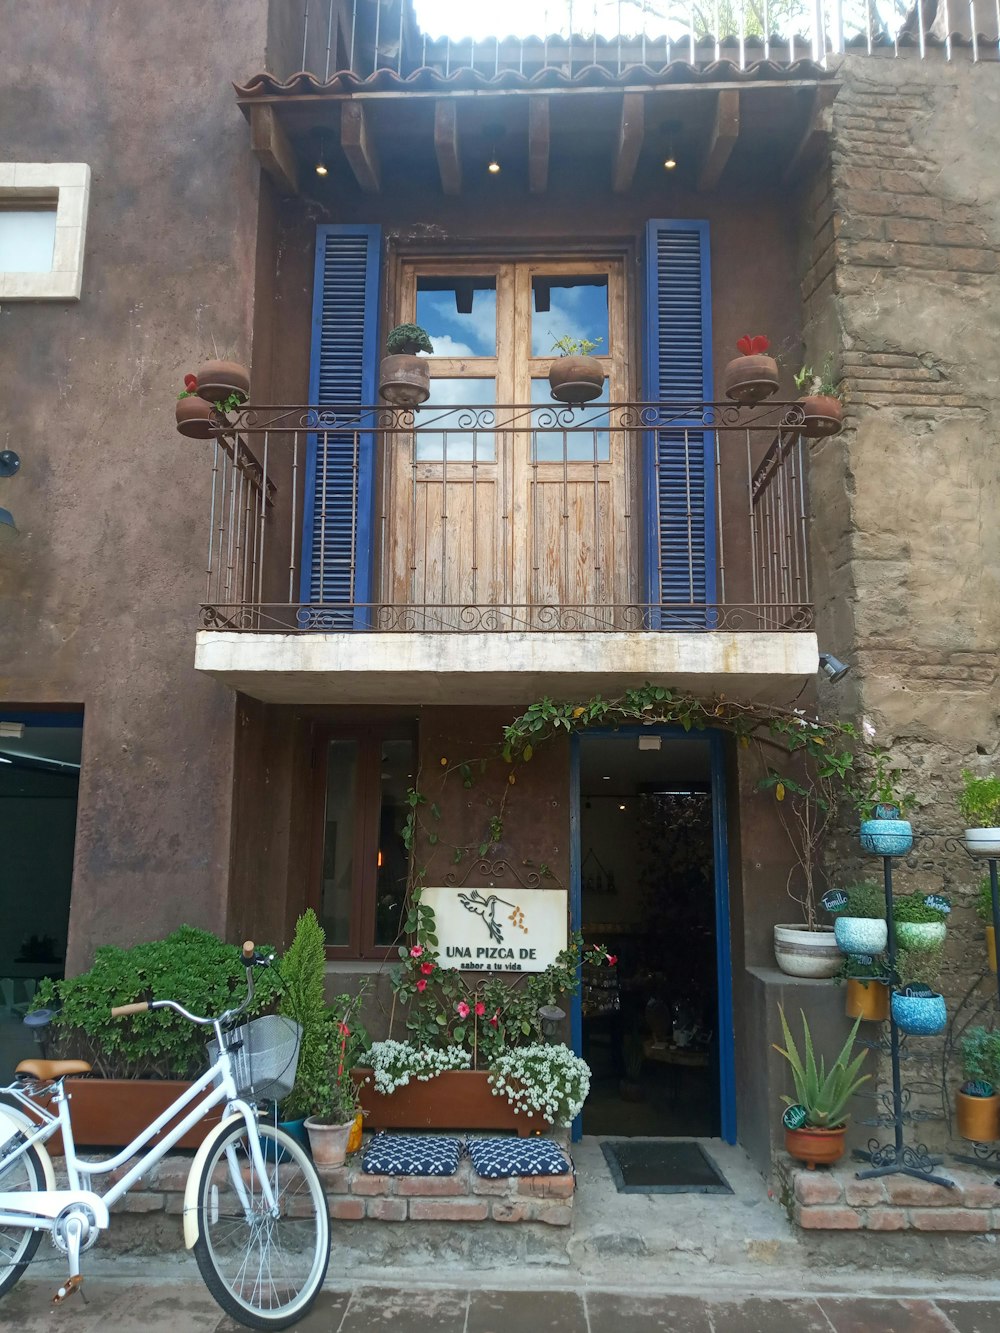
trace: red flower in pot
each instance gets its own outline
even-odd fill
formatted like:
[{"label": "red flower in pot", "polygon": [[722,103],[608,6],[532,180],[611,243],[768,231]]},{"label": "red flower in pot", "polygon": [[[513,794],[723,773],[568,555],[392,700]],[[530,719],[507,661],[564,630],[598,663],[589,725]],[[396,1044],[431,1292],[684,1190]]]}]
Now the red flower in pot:
[{"label": "red flower in pot", "polygon": [[766,354],[770,345],[769,340],[765,335],[743,335],[736,344],[741,355],[729,362],[725,368],[723,378],[723,388],[727,397],[742,405],[753,405],[773,395],[778,389],[778,369],[776,360]]}]

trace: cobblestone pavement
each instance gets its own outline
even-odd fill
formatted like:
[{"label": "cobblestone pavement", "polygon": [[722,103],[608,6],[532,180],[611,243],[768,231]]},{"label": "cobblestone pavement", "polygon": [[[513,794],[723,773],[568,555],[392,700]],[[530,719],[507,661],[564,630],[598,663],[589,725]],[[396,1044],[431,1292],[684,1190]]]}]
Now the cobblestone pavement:
[{"label": "cobblestone pavement", "polygon": [[[361,1284],[325,1290],[299,1329],[306,1333],[445,1333],[1000,1333],[1000,1301],[936,1297],[867,1299],[839,1296],[754,1296],[712,1299],[690,1294],[627,1294],[606,1290],[392,1288]],[[51,1308],[52,1282],[31,1275],[0,1302],[0,1328],[25,1333],[49,1333],[62,1328],[78,1333],[236,1333],[240,1326],[223,1317],[202,1286],[189,1282],[154,1283],[98,1278],[88,1285],[88,1304],[75,1297],[62,1308]]]}]

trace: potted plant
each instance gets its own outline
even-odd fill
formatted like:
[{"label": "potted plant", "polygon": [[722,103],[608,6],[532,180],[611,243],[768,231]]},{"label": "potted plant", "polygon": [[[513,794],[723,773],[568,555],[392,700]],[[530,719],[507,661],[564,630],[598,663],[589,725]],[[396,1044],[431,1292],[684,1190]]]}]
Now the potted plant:
[{"label": "potted plant", "polygon": [[344,1164],[348,1152],[360,1146],[360,1119],[362,1112],[359,1086],[353,1076],[358,1053],[365,1043],[363,1031],[359,1031],[353,1016],[361,998],[355,995],[339,1017],[331,1016],[328,1022],[324,1053],[325,1085],[319,1090],[320,1098],[314,1110],[304,1121],[313,1158],[318,1165],[339,1166]]},{"label": "potted plant", "polygon": [[795,778],[772,771],[758,783],[758,789],[773,792],[780,823],[794,852],[794,863],[789,871],[786,886],[788,896],[801,908],[802,923],[778,923],[773,928],[775,956],[779,969],[790,975],[818,979],[831,978],[839,971],[842,956],[832,927],[819,922],[815,879],[818,848],[836,813],[837,801],[834,775],[816,767]]},{"label": "potted plant", "polygon": [[911,795],[901,793],[899,779],[901,769],[891,766],[888,750],[875,746],[870,753],[870,761],[867,771],[856,773],[852,781],[852,790],[856,807],[861,815],[860,840],[864,851],[883,856],[903,856],[911,850],[913,841],[912,826],[902,815],[914,803]]},{"label": "potted plant", "polygon": [[986,875],[980,880],[976,904],[977,914],[984,923],[988,957],[990,969],[993,973],[997,973],[997,961],[995,931],[993,919],[992,890],[990,876]]},{"label": "potted plant", "polygon": [[939,989],[939,976],[943,942],[927,947],[900,950],[896,961],[897,971],[903,982],[901,988],[893,992],[891,998],[891,1010],[893,1019],[900,1030],[911,1035],[932,1036],[944,1031],[947,1021],[947,1013],[944,999]]},{"label": "potted plant", "polygon": [[232,407],[240,406],[247,401],[249,393],[249,373],[243,365],[232,361],[215,359],[207,361],[199,368],[196,378],[198,394],[207,401],[214,404],[220,401],[230,400]]},{"label": "potted plant", "polygon": [[215,414],[214,405],[199,395],[196,375],[188,373],[184,378],[185,389],[178,395],[175,411],[175,418],[178,432],[189,438],[206,439],[211,438],[211,430],[215,422]]},{"label": "potted plant", "polygon": [[771,396],[777,391],[779,382],[777,361],[766,354],[770,344],[765,335],[745,335],[738,340],[736,345],[741,355],[727,363],[723,376],[723,389],[727,397],[743,405],[753,405]]},{"label": "potted plant", "polygon": [[308,1142],[304,1120],[324,1105],[328,1079],[326,1064],[329,1012],[325,997],[325,934],[312,908],[297,919],[293,941],[281,959],[280,970],[282,990],[278,1013],[298,1023],[302,1033],[294,1088],[281,1104],[282,1126],[305,1146]]},{"label": "potted plant", "polygon": [[971,853],[984,856],[1000,857],[1000,777],[993,775],[982,778],[975,777],[971,772],[963,770],[962,775],[964,785],[959,801],[960,812],[967,825],[964,834],[966,848]]},{"label": "potted plant", "polygon": [[590,1069],[586,1062],[562,1044],[551,1045],[542,1043],[512,1049],[499,1056],[490,1066],[489,1079],[495,1097],[505,1097],[517,1116],[522,1114],[528,1119],[537,1118],[551,1125],[570,1125],[581,1110],[590,1088]]},{"label": "potted plant", "polygon": [[416,324],[401,324],[392,329],[386,339],[386,354],[380,363],[379,378],[379,392],[382,398],[395,406],[411,408],[426,402],[430,394],[430,377],[428,362],[417,355],[421,351],[429,355],[433,353],[433,345],[426,331]]},{"label": "potted plant", "polygon": [[891,974],[885,959],[861,955],[850,955],[845,958],[837,979],[846,981],[845,1010],[847,1017],[864,1021],[882,1022],[888,1020],[890,1013],[890,997],[889,988]]},{"label": "potted plant", "polygon": [[897,946],[907,950],[923,949],[943,945],[947,931],[946,919],[951,910],[948,900],[941,895],[922,895],[915,893],[893,897],[894,932]]},{"label": "potted plant", "polygon": [[808,438],[821,438],[839,433],[842,429],[843,413],[839,392],[833,380],[832,357],[828,356],[824,361],[821,373],[816,373],[812,366],[804,366],[794,377],[797,389],[806,391],[798,400],[803,413],[803,421],[799,429],[800,433]]},{"label": "potted plant", "polygon": [[964,1081],[956,1096],[956,1114],[958,1131],[961,1136],[975,1142],[991,1142],[1000,1137],[1000,1096],[996,1091],[1000,1078],[1000,1031],[986,1029],[981,1026],[970,1030],[962,1039],[962,1053]]},{"label": "potted plant", "polygon": [[553,350],[558,350],[560,355],[551,363],[548,376],[552,398],[570,404],[582,403],[599,397],[604,385],[605,375],[604,367],[600,360],[590,354],[604,340],[574,339],[568,334],[553,342]]},{"label": "potted plant", "polygon": [[[112,945],[99,948],[89,971],[60,981],[41,980],[31,1007],[58,1010],[52,1021],[53,1057],[86,1059],[92,1066],[91,1077],[67,1079],[66,1088],[71,1094],[75,1136],[78,1144],[90,1147],[123,1147],[168,1107],[205,1067],[205,1032],[169,1009],[124,1018],[112,1018],[110,1008],[144,998],[172,998],[194,1013],[211,1016],[237,1004],[245,997],[246,976],[239,950],[208,932],[184,925],[165,938],[122,949]],[[253,1017],[269,1008],[275,1000],[275,968],[258,973],[254,1003],[246,1017]],[[197,1147],[222,1113],[210,1115],[179,1141],[178,1147]],[[61,1151],[56,1139],[49,1150]]]},{"label": "potted plant", "polygon": [[888,940],[884,891],[879,885],[868,883],[862,883],[824,895],[822,902],[835,916],[834,930],[837,943],[843,954],[872,956],[884,953]]},{"label": "potted plant", "polygon": [[871,1076],[859,1074],[868,1051],[850,1059],[861,1021],[856,1020],[844,1045],[828,1070],[823,1055],[817,1061],[807,1019],[801,1010],[804,1055],[800,1056],[782,1008],[778,1006],[786,1046],[774,1047],[788,1062],[791,1068],[796,1097],[782,1096],[787,1108],[784,1116],[786,1152],[812,1169],[818,1164],[830,1164],[840,1159],[844,1152],[848,1101]]}]

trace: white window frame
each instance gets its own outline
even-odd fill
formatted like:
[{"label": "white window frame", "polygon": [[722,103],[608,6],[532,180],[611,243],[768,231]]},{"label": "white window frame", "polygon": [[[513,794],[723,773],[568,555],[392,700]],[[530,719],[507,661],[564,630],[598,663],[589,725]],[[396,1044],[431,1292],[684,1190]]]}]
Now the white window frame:
[{"label": "white window frame", "polygon": [[81,296],[83,263],[90,195],[90,166],[85,163],[0,163],[0,208],[6,201],[55,203],[56,216],[55,239],[51,271],[44,272],[0,271],[0,302],[18,300],[79,300]]}]

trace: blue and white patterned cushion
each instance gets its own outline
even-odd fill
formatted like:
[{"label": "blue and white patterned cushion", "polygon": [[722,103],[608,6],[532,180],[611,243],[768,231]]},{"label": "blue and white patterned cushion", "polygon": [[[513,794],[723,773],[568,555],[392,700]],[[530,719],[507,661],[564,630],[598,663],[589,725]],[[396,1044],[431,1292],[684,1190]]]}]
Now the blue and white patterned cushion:
[{"label": "blue and white patterned cushion", "polygon": [[474,1168],[480,1177],[491,1179],[515,1176],[563,1175],[570,1171],[570,1163],[555,1141],[541,1138],[531,1139],[488,1138],[468,1141],[467,1150]]},{"label": "blue and white patterned cushion", "polygon": [[376,1174],[424,1176],[447,1176],[456,1174],[462,1145],[458,1139],[425,1135],[401,1135],[381,1133],[373,1138],[363,1156],[362,1168],[365,1173]]}]

